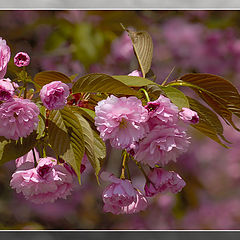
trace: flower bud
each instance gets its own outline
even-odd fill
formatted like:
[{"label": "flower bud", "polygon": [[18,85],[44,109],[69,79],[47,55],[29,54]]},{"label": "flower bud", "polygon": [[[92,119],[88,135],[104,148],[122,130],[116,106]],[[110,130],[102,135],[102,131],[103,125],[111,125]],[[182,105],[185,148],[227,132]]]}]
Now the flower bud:
[{"label": "flower bud", "polygon": [[24,52],[20,52],[16,54],[14,58],[14,64],[18,67],[28,66],[30,62],[30,58],[28,54]]}]

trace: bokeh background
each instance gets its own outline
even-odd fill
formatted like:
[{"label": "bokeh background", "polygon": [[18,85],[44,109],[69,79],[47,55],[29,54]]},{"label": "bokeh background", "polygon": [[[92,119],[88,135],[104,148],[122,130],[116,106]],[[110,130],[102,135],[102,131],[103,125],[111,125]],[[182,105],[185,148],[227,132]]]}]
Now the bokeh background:
[{"label": "bokeh background", "polygon": [[[204,11],[196,10],[182,11],[178,10],[144,11],[107,11],[93,10],[89,11],[77,10],[47,11],[17,10],[15,11],[0,11],[0,36],[6,40],[11,49],[12,57],[19,51],[26,51],[31,57],[31,63],[28,69],[32,76],[40,71],[49,70],[59,71],[69,76],[75,75],[80,76],[89,73],[97,72],[118,75],[126,75],[137,68],[137,62],[134,56],[130,40],[121,27],[120,23],[129,28],[148,31],[153,38],[154,46],[154,52],[152,68],[157,77],[157,82],[161,84],[174,67],[174,72],[170,75],[170,80],[187,73],[194,72],[210,73],[222,76],[230,81],[240,90],[240,11]],[[188,129],[192,138],[189,151],[180,157],[177,164],[170,166],[180,174],[187,184],[183,191],[177,195],[166,193],[149,200],[150,204],[147,210],[133,215],[122,215],[118,216],[103,212],[101,196],[103,186],[98,186],[90,166],[84,173],[82,177],[82,185],[77,187],[71,196],[66,200],[59,200],[52,204],[35,205],[25,200],[20,194],[16,194],[9,186],[12,174],[15,170],[14,162],[10,162],[0,167],[0,229],[132,229],[240,229],[240,133],[225,125],[225,137],[232,142],[230,149],[226,149],[192,129]],[[108,160],[105,165],[106,169],[113,169],[120,166],[119,152],[108,148]],[[138,172],[134,173],[137,185],[144,182]],[[13,65],[11,60],[9,66],[7,76],[11,78]]]}]

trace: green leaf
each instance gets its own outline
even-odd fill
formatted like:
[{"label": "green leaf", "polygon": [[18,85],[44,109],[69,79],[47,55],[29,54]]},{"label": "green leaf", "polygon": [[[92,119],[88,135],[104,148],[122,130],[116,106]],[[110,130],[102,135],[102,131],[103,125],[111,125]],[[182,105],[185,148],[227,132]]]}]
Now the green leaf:
[{"label": "green leaf", "polygon": [[156,100],[161,94],[165,94],[163,90],[162,89],[161,87],[160,89],[160,85],[154,84],[155,85],[150,85],[146,86],[146,89],[151,99]]},{"label": "green leaf", "polygon": [[139,77],[135,76],[119,75],[120,76],[111,76],[115,79],[116,79],[121,82],[128,86],[133,87],[141,87],[146,86],[152,84],[154,84],[154,82],[146,78]]},{"label": "green leaf", "polygon": [[96,73],[92,73],[94,74],[89,74],[82,77],[77,80],[74,84],[72,88],[72,92],[74,93],[78,93],[82,92],[82,93],[86,92],[93,93],[103,93],[116,94],[133,95],[137,95],[137,91],[134,90],[129,87],[123,83],[119,81],[108,75],[104,74]]},{"label": "green leaf", "polygon": [[91,164],[95,171],[95,174],[98,181],[98,174],[100,170],[100,163],[99,158],[103,156],[99,156],[99,152],[95,151],[95,148],[98,149],[97,146],[99,145],[94,135],[94,133],[90,125],[86,119],[81,115],[81,111],[77,111],[79,110],[76,108],[72,108],[73,111],[75,115],[78,119],[82,129],[83,133],[83,137],[85,144],[85,152]]},{"label": "green leaf", "polygon": [[97,133],[99,133],[97,129],[96,130],[95,121],[95,116],[96,116],[94,111],[90,109],[86,108],[77,107],[75,106],[71,106],[72,109],[79,112],[84,118],[88,120],[88,122],[90,125],[92,129],[93,130]]},{"label": "green leaf", "polygon": [[237,128],[232,120],[232,113],[236,115],[236,116],[240,118],[240,96],[236,88],[228,81],[221,77],[215,75],[209,74],[186,74],[180,78],[181,80],[171,84],[176,84],[191,87],[195,91],[196,91],[201,98],[217,113],[227,122],[225,123],[231,124],[236,130],[240,131],[240,129]]},{"label": "green leaf", "polygon": [[45,85],[54,81],[60,81],[64,83],[71,83],[71,79],[62,73],[54,71],[46,71],[38,73],[37,73],[34,78],[34,81],[36,89],[39,90]]},{"label": "green leaf", "polygon": [[151,36],[146,32],[145,31],[141,31],[137,32],[127,29],[128,34],[132,41],[133,47],[141,69],[144,78],[149,71],[151,67],[152,58],[153,54],[153,44]]},{"label": "green leaf", "polygon": [[184,107],[189,108],[189,105],[187,97],[179,90],[173,87],[169,86],[160,86],[160,87],[168,98],[180,109],[182,109]]},{"label": "green leaf", "polygon": [[198,124],[190,125],[193,127],[198,130],[205,135],[209,137],[221,145],[227,148],[229,148],[224,144],[223,144],[219,137],[223,140],[229,143],[231,142],[227,141],[223,135],[223,129],[222,125],[217,116],[217,115],[208,108],[203,105],[196,100],[189,97],[188,96],[189,105],[190,103],[190,108],[198,113],[199,118],[199,122]]},{"label": "green leaf", "polygon": [[28,137],[17,140],[19,141],[5,139],[4,137],[0,137],[0,165],[12,160],[15,160],[20,157],[26,154],[33,148],[34,148],[37,142],[37,134],[35,130],[34,132],[29,135]]},{"label": "green leaf", "polygon": [[49,141],[52,147],[56,154],[62,158],[72,166],[76,173],[80,183],[80,169],[81,163],[85,150],[85,144],[82,129],[79,120],[75,115],[73,111],[69,107],[65,106],[64,109],[51,111],[49,118],[49,125],[48,129],[49,137]]},{"label": "green leaf", "polygon": [[96,115],[94,111],[90,109],[86,108],[76,107],[78,110],[79,111],[80,111],[83,116],[92,122],[94,122],[94,119]]},{"label": "green leaf", "polygon": [[100,138],[99,133],[98,133],[94,131],[93,130],[94,140],[94,148],[95,154],[97,158],[100,162],[100,166],[102,166],[103,162],[103,161],[106,157],[106,146],[103,140]]},{"label": "green leaf", "polygon": [[43,137],[45,129],[46,113],[46,108],[43,106],[39,104],[37,104],[38,107],[40,111],[40,114],[38,115],[39,121],[37,129],[37,135],[38,133],[37,139],[41,139],[39,138]]}]

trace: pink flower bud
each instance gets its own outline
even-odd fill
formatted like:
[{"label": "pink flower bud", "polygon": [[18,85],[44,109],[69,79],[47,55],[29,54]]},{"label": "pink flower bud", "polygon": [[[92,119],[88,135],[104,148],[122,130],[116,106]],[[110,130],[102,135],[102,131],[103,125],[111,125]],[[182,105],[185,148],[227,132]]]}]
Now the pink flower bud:
[{"label": "pink flower bud", "polygon": [[28,54],[24,52],[20,52],[16,54],[14,58],[14,64],[18,67],[28,66],[30,62],[30,58]]},{"label": "pink flower bud", "polygon": [[192,109],[186,108],[182,108],[182,111],[179,112],[179,118],[185,122],[185,123],[196,124],[199,122],[199,117],[197,113],[197,112],[190,110]]},{"label": "pink flower bud", "polygon": [[167,171],[161,168],[153,168],[155,169],[149,173],[148,177],[150,182],[147,182],[145,186],[145,192],[146,196],[151,197],[158,193],[168,191],[168,190],[174,193],[180,192],[182,189],[186,184],[184,180],[176,173],[172,171]]},{"label": "pink flower bud", "polygon": [[68,85],[65,84],[60,81],[54,81],[50,83],[43,86],[40,92],[40,97],[43,104],[47,109],[51,110],[55,109],[55,110],[64,108],[64,107],[67,103],[67,99],[70,93]]}]

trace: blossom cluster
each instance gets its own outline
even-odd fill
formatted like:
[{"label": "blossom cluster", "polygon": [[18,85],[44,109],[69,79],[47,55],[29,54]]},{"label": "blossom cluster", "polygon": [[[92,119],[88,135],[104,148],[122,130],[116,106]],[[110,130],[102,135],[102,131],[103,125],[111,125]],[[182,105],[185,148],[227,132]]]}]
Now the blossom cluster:
[{"label": "blossom cluster", "polygon": [[64,165],[57,164],[57,160],[51,157],[39,158],[38,152],[34,149],[36,156],[37,165],[38,166],[34,167],[34,159],[32,151],[26,155],[16,160],[16,164],[17,168],[16,172],[12,175],[12,179],[9,185],[13,188],[16,189],[17,193],[22,192],[26,199],[28,199],[35,203],[42,204],[48,202],[54,202],[57,198],[62,198],[66,199],[67,196],[70,195],[73,188],[74,179],[75,175]]},{"label": "blossom cluster", "polygon": [[[30,152],[16,160],[16,170],[12,177],[10,184],[12,188],[16,189],[17,193],[22,192],[25,198],[35,203],[41,203],[52,202],[59,198],[66,198],[72,191],[74,180],[76,174],[67,163],[59,164],[55,158],[49,157],[44,157],[40,158],[36,149],[32,149]],[[33,131],[37,129],[39,120],[39,115],[40,111],[37,105],[31,99],[27,99],[25,93],[23,97],[20,88],[26,92],[27,92],[26,86],[20,86],[8,78],[4,78],[7,70],[7,65],[10,59],[10,48],[7,46],[6,41],[1,38],[0,41],[0,102],[0,136],[4,137],[11,140],[17,140],[28,137]],[[40,98],[43,104],[48,110],[61,109],[66,105],[69,94],[69,87],[60,81],[55,81],[43,86],[40,92]],[[14,63],[17,67],[22,68],[28,66],[30,62],[30,58],[28,54],[24,52],[18,52],[14,58]]]},{"label": "blossom cluster", "polygon": [[[113,147],[124,150],[121,177],[117,178],[111,173],[103,171],[100,175],[101,179],[112,183],[103,191],[102,197],[104,205],[103,210],[115,214],[129,214],[136,213],[146,208],[148,204],[147,198],[165,191],[170,191],[174,193],[180,192],[185,185],[184,180],[175,172],[166,170],[162,168],[171,161],[175,161],[180,154],[186,151],[190,142],[186,132],[187,124],[194,124],[198,122],[198,114],[187,107],[179,110],[166,96],[160,95],[158,99],[152,101],[148,100],[147,104],[143,106],[142,101],[135,96],[121,97],[110,95],[105,100],[99,101],[95,108],[95,124],[101,138],[105,141],[109,140]],[[27,154],[16,159],[16,170],[10,182],[10,186],[15,189],[17,193],[22,193],[26,199],[39,204],[53,202],[60,198],[65,198],[70,195],[75,183],[76,175],[84,172],[89,164],[86,152],[81,160],[81,166],[77,174],[70,165],[58,156],[54,157],[47,155],[45,147],[39,155],[37,149],[33,148]],[[27,73],[24,68],[30,64],[30,56],[24,52],[17,53],[14,58],[15,65],[20,68],[19,85],[8,78],[4,78],[10,57],[10,48],[6,45],[6,41],[1,39],[0,50],[2,62],[0,62],[0,136],[16,141],[26,138],[38,128],[40,115],[39,106],[34,102],[33,95],[27,96]],[[69,86],[61,81],[51,81],[41,87],[37,101],[46,112],[46,116],[53,110],[62,110],[66,104],[81,106],[80,93],[69,96],[72,91]],[[146,178],[145,193],[141,192],[138,188],[133,186],[130,177],[125,178],[125,171],[128,160],[133,160],[144,173]],[[128,75],[142,77],[142,73],[136,70]],[[142,163],[148,170],[147,174],[143,168]],[[48,119],[44,124],[48,128]],[[42,136],[47,136],[46,130]],[[42,145],[46,144],[43,139]],[[127,53],[130,48],[126,48]]]},{"label": "blossom cluster", "polygon": [[[178,107],[171,102],[170,99],[162,95],[154,101],[150,101],[143,107],[141,100],[135,97],[116,97],[113,94],[106,99],[99,102],[95,109],[96,115],[95,120],[95,124],[101,136],[104,141],[109,140],[113,147],[123,149],[128,156],[136,161],[137,166],[142,163],[150,168],[149,173],[146,177],[145,192],[145,196],[137,190],[132,187],[130,181],[123,176],[119,179],[111,175],[107,180],[113,183],[106,188],[103,194],[104,210],[115,214],[126,213],[132,213],[126,210],[130,208],[135,212],[145,209],[147,200],[146,196],[149,197],[168,190],[174,193],[180,192],[185,185],[184,180],[176,173],[172,171],[168,171],[162,168],[171,161],[175,161],[179,155],[187,150],[190,142],[186,132],[186,128],[188,124],[197,124],[199,118],[197,113],[188,108],[183,108],[179,111]],[[139,71],[135,71],[129,75],[135,76],[139,76]]]}]

